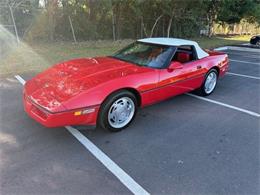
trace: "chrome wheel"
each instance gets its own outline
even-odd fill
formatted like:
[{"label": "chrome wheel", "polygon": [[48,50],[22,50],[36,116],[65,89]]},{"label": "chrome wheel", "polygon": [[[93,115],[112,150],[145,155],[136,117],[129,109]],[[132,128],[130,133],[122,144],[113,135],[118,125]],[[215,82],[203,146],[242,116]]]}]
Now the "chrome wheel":
[{"label": "chrome wheel", "polygon": [[211,72],[207,77],[204,85],[204,89],[206,94],[210,94],[214,89],[216,85],[217,81],[217,74],[215,72]]},{"label": "chrome wheel", "polygon": [[110,125],[112,127],[117,129],[122,128],[128,124],[130,122],[134,115],[135,111],[135,105],[132,99],[128,97],[123,97],[118,99],[110,106],[108,113],[108,121]]}]

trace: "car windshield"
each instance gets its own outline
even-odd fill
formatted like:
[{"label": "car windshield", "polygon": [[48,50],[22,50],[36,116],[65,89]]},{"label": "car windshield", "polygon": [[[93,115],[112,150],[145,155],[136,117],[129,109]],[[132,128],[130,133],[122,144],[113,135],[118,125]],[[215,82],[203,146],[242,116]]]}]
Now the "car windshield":
[{"label": "car windshield", "polygon": [[132,44],[121,50],[112,56],[110,56],[118,59],[136,64],[142,66],[144,66],[156,68],[161,68],[168,62],[170,57],[172,56],[174,49],[174,47],[172,47],[164,45],[151,44],[139,42],[136,42]]}]

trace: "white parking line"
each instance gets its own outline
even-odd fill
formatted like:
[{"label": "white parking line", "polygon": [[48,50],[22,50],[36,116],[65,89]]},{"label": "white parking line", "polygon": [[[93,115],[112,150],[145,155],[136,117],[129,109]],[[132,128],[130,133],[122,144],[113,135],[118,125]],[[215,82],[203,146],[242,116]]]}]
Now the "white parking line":
[{"label": "white parking line", "polygon": [[199,96],[189,93],[187,93],[185,94],[195,98],[209,102],[225,107],[238,111],[254,116],[259,118],[260,116],[260,114],[255,112],[254,112],[244,109],[234,106],[227,104],[217,101],[206,98]]},{"label": "white parking line", "polygon": [[23,85],[27,82],[23,79],[23,78],[18,75],[13,76]]},{"label": "white parking line", "polygon": [[229,72],[226,73],[227,75],[231,75],[243,77],[247,78],[260,80],[260,77],[258,77],[247,75],[240,74]]},{"label": "white parking line", "polygon": [[[70,126],[66,126],[65,128],[91,153],[112,173],[130,190],[133,194],[142,195],[149,195],[149,193],[141,186],[131,177],[113,161],[103,152],[86,137],[76,129]],[[18,75],[15,75],[15,77],[23,86],[26,82],[23,78]]]},{"label": "white parking line", "polygon": [[244,54],[239,53],[229,52],[224,52],[227,53],[229,55],[233,55],[241,57],[249,58],[260,59],[259,54],[258,55],[256,54],[246,54],[242,53]]},{"label": "white parking line", "polygon": [[83,144],[85,148],[89,150],[102,164],[120,180],[129,190],[135,194],[145,195],[149,193],[136,182],[123,170],[114,162],[103,152],[96,146],[87,138],[76,129],[70,126],[66,126],[65,128],[82,144]]},{"label": "white parking line", "polygon": [[219,47],[214,49],[215,51],[219,51],[228,50],[228,47]]},{"label": "white parking line", "polygon": [[253,62],[243,61],[237,60],[229,59],[229,61],[237,62],[250,64],[259,65],[260,67],[260,63]]},{"label": "white parking line", "polygon": [[260,52],[259,48],[255,48],[241,47],[230,46],[226,46],[224,47],[220,47],[213,49],[217,51],[229,50],[236,51],[240,51],[244,52],[245,51],[247,52],[260,53]]},{"label": "white parking line", "polygon": [[260,52],[259,48],[257,48],[253,47],[255,48],[250,47],[252,48],[244,47],[240,47],[232,46],[228,46],[228,49],[234,51],[239,51],[246,52],[244,51],[249,52],[260,53]]}]

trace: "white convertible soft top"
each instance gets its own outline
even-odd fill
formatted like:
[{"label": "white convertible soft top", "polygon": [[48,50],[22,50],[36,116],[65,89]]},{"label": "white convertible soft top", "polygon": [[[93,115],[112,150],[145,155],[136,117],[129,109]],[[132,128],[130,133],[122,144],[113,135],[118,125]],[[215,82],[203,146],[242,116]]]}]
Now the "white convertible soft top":
[{"label": "white convertible soft top", "polygon": [[172,46],[176,46],[191,45],[195,47],[197,54],[197,55],[199,59],[209,56],[209,54],[202,49],[200,47],[197,42],[183,39],[173,38],[165,38],[161,37],[163,38],[150,38],[140,39],[138,40],[139,42],[150,43],[164,45]]}]

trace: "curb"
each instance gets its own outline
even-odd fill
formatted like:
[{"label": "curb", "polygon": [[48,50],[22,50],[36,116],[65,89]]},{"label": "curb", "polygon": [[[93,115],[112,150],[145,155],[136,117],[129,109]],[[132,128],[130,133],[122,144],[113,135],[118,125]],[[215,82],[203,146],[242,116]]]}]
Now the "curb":
[{"label": "curb", "polygon": [[228,50],[229,49],[226,45],[226,47],[220,47],[213,49],[216,51]]},{"label": "curb", "polygon": [[260,53],[260,49],[256,48],[238,47],[240,46],[226,46],[224,47],[219,47],[214,49],[214,50],[219,51],[228,50],[243,51],[250,51]]}]

